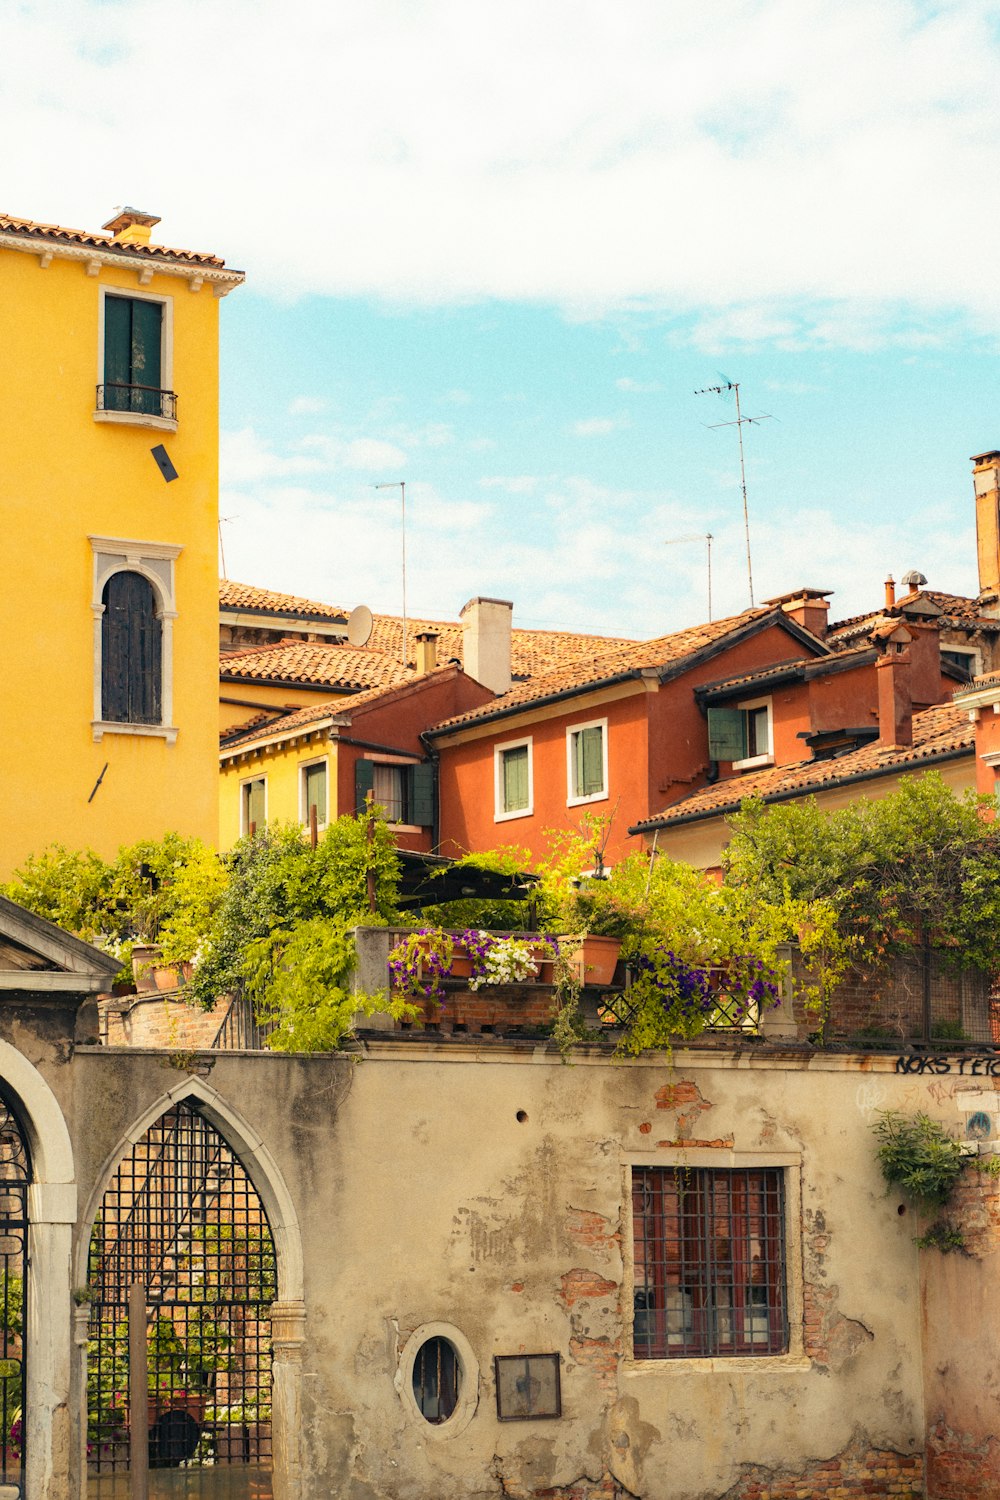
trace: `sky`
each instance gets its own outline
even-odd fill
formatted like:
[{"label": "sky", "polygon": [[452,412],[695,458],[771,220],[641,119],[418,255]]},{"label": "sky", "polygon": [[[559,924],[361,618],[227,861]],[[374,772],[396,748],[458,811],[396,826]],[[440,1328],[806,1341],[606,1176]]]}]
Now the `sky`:
[{"label": "sky", "polygon": [[694,392],[739,381],[743,428],[755,600],[806,587],[834,589],[832,618],[878,605],[885,576],[920,569],[935,589],[976,592],[971,455],[1000,445],[997,354],[1000,341],[1000,0],[717,0],[709,7],[667,0],[300,0],[9,0],[0,10],[0,209],[25,217],[95,230],[123,203],[161,215],[160,242],[219,253],[248,277],[221,305],[220,533],[228,577],[333,603],[399,613],[403,603],[401,490],[405,480],[406,606],[411,617],[453,618],[474,594],[512,599],[515,625],[653,636],[708,617],[723,615],[747,606],[749,586],[733,396]]}]

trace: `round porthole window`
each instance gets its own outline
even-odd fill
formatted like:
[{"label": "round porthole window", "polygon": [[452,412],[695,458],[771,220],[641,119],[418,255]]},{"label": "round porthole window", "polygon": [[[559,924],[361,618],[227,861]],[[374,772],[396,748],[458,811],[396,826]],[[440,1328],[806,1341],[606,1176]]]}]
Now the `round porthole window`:
[{"label": "round porthole window", "polygon": [[412,1377],[413,1394],[419,1411],[426,1421],[438,1425],[452,1418],[458,1404],[461,1382],[461,1366],[456,1349],[448,1339],[438,1336],[429,1339],[419,1347],[414,1361]]},{"label": "round porthole window", "polygon": [[477,1410],[479,1389],[479,1367],[474,1351],[463,1333],[453,1325],[442,1322],[427,1322],[413,1331],[401,1351],[394,1383],[403,1405],[422,1426],[427,1438],[448,1439],[463,1431]]}]

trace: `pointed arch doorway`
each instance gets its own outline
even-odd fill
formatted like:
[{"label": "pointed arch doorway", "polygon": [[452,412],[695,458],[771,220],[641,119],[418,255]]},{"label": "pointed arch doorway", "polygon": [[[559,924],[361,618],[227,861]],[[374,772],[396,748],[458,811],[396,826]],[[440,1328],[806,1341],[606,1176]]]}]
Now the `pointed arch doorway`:
[{"label": "pointed arch doorway", "polygon": [[[114,1500],[129,1495],[133,1462],[144,1425],[149,1500],[181,1495],[197,1500],[271,1500],[271,1306],[277,1295],[275,1243],[265,1208],[244,1166],[193,1097],[174,1102],[125,1152],[103,1194],[91,1236],[87,1294],[91,1299],[87,1346],[88,1494],[94,1500]],[[131,1354],[146,1365],[146,1413],[131,1419],[137,1385],[130,1386],[130,1290],[144,1321],[144,1338],[132,1318]]]}]

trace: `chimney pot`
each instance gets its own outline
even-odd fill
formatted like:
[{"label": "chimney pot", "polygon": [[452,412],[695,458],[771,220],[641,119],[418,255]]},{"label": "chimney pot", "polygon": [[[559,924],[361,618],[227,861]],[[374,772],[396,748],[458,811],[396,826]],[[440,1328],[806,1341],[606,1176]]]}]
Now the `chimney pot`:
[{"label": "chimney pot", "polygon": [[159,217],[130,207],[126,207],[118,210],[114,216],[101,227],[111,232],[114,242],[121,244],[146,244],[150,243],[151,229],[161,221]]},{"label": "chimney pot", "polygon": [[[880,657],[876,664],[877,674],[879,728],[879,744],[888,747],[913,745],[912,718],[913,711],[910,670],[910,655],[908,649],[903,648]],[[898,646],[898,641],[891,644]]]},{"label": "chimney pot", "polygon": [[895,581],[890,574],[885,581],[885,605],[886,609],[891,609],[895,607]]},{"label": "chimney pot", "polygon": [[499,696],[509,691],[511,686],[511,658],[512,602],[477,596],[463,607],[460,615],[464,634],[463,655],[465,672]]},{"label": "chimney pot", "polygon": [[416,646],[416,662],[418,675],[427,675],[435,670],[437,663],[437,644],[439,637],[437,632],[429,631],[423,631],[416,634],[415,638]]}]

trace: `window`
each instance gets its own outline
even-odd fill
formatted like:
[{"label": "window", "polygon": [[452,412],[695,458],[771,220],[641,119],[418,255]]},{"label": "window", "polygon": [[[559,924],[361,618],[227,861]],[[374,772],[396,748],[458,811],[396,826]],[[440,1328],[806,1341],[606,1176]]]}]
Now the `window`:
[{"label": "window", "polygon": [[632,1173],[634,1260],[634,1298],[633,1351],[636,1359],[782,1354],[788,1350],[785,1237],[784,1172],[778,1167],[734,1169],[636,1166]]},{"label": "window", "polygon": [[451,1342],[443,1337],[432,1337],[420,1346],[413,1364],[412,1379],[414,1398],[421,1415],[431,1424],[442,1424],[452,1417],[458,1404],[461,1379],[461,1370],[457,1351]]},{"label": "window", "polygon": [[162,426],[173,430],[176,426],[176,395],[168,388],[170,383],[172,304],[170,300],[145,296],[127,296],[104,290],[102,299],[96,416],[98,420],[136,422],[141,425]]},{"label": "window", "polygon": [[573,804],[607,798],[607,720],[592,723],[576,726],[567,731],[567,766],[568,804]]},{"label": "window", "polygon": [[162,672],[162,632],[153,585],[143,575],[129,571],[121,571],[111,575],[102,592],[101,691],[101,719],[105,722],[137,724],[157,724],[161,722]]},{"label": "window", "polygon": [[96,742],[106,734],[146,735],[174,743],[178,732],[172,721],[172,652],[175,590],[174,569],[181,546],[91,535],[89,539],[93,553],[93,590],[92,595],[94,679],[92,731]]},{"label": "window", "polygon": [[241,783],[241,833],[245,835],[263,829],[266,824],[266,777],[258,777]]},{"label": "window", "polygon": [[359,814],[365,810],[367,793],[371,791],[373,803],[383,808],[389,823],[419,827],[432,827],[434,823],[436,794],[433,765],[425,763],[413,763],[359,759],[355,764],[355,791],[356,809]]},{"label": "window", "polygon": [[735,769],[744,769],[769,762],[772,757],[772,725],[771,702],[768,698],[734,708],[726,707],[709,707],[708,713],[709,756],[713,761],[730,761]]},{"label": "window", "polygon": [[313,809],[315,808],[317,827],[322,828],[326,826],[328,819],[328,768],[326,759],[302,766],[300,773],[300,796],[301,822],[311,827]]},{"label": "window", "polygon": [[529,738],[495,747],[494,756],[495,800],[495,821],[530,815],[533,810],[532,757],[532,742]]},{"label": "window", "polygon": [[971,681],[980,669],[979,660],[979,652],[974,648],[964,648],[951,644],[941,646],[940,654],[942,664],[947,664],[961,672],[967,681]]}]

